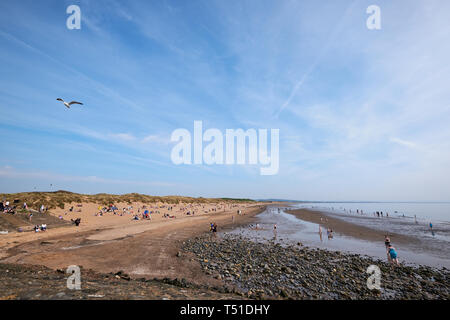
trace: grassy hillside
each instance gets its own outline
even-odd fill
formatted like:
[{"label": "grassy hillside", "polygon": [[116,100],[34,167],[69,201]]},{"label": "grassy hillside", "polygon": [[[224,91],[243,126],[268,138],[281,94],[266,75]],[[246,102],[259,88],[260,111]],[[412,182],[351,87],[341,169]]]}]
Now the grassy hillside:
[{"label": "grassy hillside", "polygon": [[18,200],[20,202],[16,206],[21,207],[25,201],[29,208],[38,210],[42,203],[50,209],[57,208],[64,208],[65,203],[78,202],[88,202],[97,203],[103,205],[107,205],[120,202],[127,203],[137,202],[148,203],[153,203],[160,202],[172,204],[176,204],[180,202],[203,203],[232,202],[254,201],[247,199],[210,198],[197,198],[177,196],[163,196],[165,197],[147,195],[134,193],[120,195],[106,194],[102,193],[93,195],[79,194],[66,191],[56,191],[54,192],[27,192],[11,194],[0,194],[0,201],[8,200],[12,204],[14,200]]}]

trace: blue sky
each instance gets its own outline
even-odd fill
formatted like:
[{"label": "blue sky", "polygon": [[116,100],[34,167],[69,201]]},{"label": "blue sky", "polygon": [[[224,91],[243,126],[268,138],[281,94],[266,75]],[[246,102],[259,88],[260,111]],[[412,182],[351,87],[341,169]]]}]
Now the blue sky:
[{"label": "blue sky", "polygon": [[[284,198],[306,200],[377,200],[450,201],[450,1],[325,0],[319,1],[223,1],[112,1],[13,1],[0,1],[0,192],[12,192],[61,189],[85,193],[121,193],[136,192],[158,195],[184,195],[210,197]],[[178,128],[193,130],[193,120],[202,120],[204,128],[280,129],[280,169],[276,176],[260,176],[259,165],[174,165],[171,161],[171,133]],[[67,8],[71,3],[81,7],[81,30],[66,29]],[[381,10],[381,30],[367,30],[367,6],[377,4]],[[84,105],[65,109],[58,98],[83,101]]]}]

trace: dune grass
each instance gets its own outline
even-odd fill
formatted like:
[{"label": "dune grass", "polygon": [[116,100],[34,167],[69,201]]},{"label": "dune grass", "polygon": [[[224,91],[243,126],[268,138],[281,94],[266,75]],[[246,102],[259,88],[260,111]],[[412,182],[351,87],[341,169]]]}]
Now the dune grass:
[{"label": "dune grass", "polygon": [[14,200],[18,200],[17,206],[21,207],[25,201],[29,208],[38,210],[42,204],[50,209],[59,208],[64,209],[65,204],[72,203],[80,203],[84,202],[91,203],[97,203],[103,205],[107,205],[117,203],[125,203],[140,202],[149,204],[158,202],[170,204],[187,203],[207,203],[230,202],[253,202],[253,200],[247,199],[217,198],[198,198],[179,196],[153,196],[135,193],[119,195],[101,193],[92,195],[75,193],[62,190],[52,192],[26,192],[10,194],[0,194],[0,201],[9,201],[12,205]]}]

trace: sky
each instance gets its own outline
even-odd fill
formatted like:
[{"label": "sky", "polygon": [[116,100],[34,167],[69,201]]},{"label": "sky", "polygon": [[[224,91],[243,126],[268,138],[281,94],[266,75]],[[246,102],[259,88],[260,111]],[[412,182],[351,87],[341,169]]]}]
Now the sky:
[{"label": "sky", "polygon": [[[5,0],[0,2],[0,193],[65,190],[83,193],[141,193],[155,195],[182,195],[200,197],[278,198],[282,199],[338,201],[450,201],[450,2],[434,0],[338,0],[305,1],[277,0],[106,1],[46,0],[39,1]],[[184,128],[192,132],[195,120],[203,121],[203,129],[279,129],[279,171],[276,175],[260,176],[260,165],[175,165],[171,160],[173,130]],[[381,30],[369,30],[366,25],[369,5],[380,6]],[[68,29],[66,8],[77,4],[81,11],[81,29]],[[68,109],[55,98],[84,102]]]}]

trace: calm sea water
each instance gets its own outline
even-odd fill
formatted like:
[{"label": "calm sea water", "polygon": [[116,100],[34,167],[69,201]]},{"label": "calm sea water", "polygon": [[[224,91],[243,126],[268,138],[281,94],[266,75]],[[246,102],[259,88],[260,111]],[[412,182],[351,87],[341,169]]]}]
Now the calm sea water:
[{"label": "calm sea water", "polygon": [[[384,231],[410,235],[419,239],[418,244],[404,245],[395,244],[401,262],[409,264],[421,264],[433,266],[450,268],[450,222],[437,219],[433,220],[433,227],[434,233],[429,232],[428,219],[417,214],[417,224],[414,220],[414,213],[412,217],[391,207],[377,207],[376,211],[388,212],[392,209],[392,216],[389,212],[389,218],[375,218],[369,210],[371,204],[365,204],[365,207],[352,203],[352,213],[350,213],[350,206],[345,206],[341,203],[325,204],[309,203],[293,204],[289,207],[305,208],[322,211],[329,215],[357,224]],[[367,255],[384,260],[386,259],[386,251],[383,238],[376,242],[367,241],[337,234],[331,239],[319,236],[317,224],[305,221],[285,212],[283,207],[271,206],[265,211],[255,217],[255,223],[259,224],[260,230],[247,226],[243,226],[228,232],[243,235],[255,241],[266,241],[274,238],[273,225],[277,224],[277,234],[276,241],[282,244],[295,243],[300,242],[307,246],[342,251]],[[364,215],[356,214],[356,210],[362,208]]]},{"label": "calm sea water", "polygon": [[294,205],[298,207],[318,208],[336,213],[349,213],[350,210],[356,214],[356,210],[363,210],[363,213],[370,215],[377,211],[382,211],[384,215],[387,212],[392,217],[403,217],[413,219],[415,215],[419,221],[436,222],[450,222],[450,203],[426,202],[428,203],[404,202],[378,202],[374,203],[362,202],[328,202],[316,203],[312,202],[310,203],[299,203]]}]

